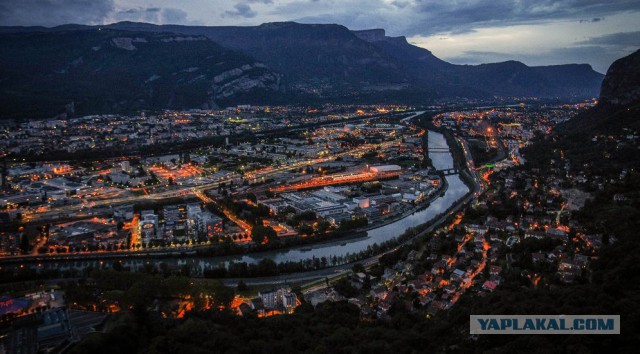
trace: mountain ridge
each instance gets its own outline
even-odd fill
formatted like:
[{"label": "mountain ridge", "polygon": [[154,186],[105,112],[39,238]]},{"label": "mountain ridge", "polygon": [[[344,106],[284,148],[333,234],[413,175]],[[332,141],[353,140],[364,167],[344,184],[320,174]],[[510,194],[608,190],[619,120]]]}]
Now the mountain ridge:
[{"label": "mountain ridge", "polygon": [[[510,61],[477,65],[455,65],[440,59],[427,49],[410,44],[404,36],[389,37],[383,29],[352,31],[345,26],[333,24],[302,24],[294,22],[267,23],[257,26],[202,26],[160,25],[132,22],[120,22],[104,26],[66,25],[51,28],[37,27],[0,27],[0,48],[8,50],[2,46],[7,37],[39,33],[43,36],[72,36],[76,32],[95,34],[105,30],[127,32],[134,36],[146,34],[200,36],[208,38],[209,50],[235,54],[249,61],[265,65],[259,69],[270,72],[270,81],[259,94],[255,91],[242,91],[243,84],[232,94],[214,95],[199,103],[191,102],[197,108],[204,106],[223,106],[228,104],[352,102],[369,103],[427,103],[437,99],[461,97],[471,98],[516,97],[580,98],[595,97],[599,91],[603,76],[584,64],[530,67],[520,62]],[[51,52],[59,52],[55,45],[47,45],[45,50],[24,42],[24,47],[32,54],[31,58],[46,63]],[[189,46],[182,46],[183,53],[172,53],[167,57],[140,58],[140,67],[160,65],[181,54],[189,56]],[[26,105],[28,101],[25,97],[31,95],[20,85],[8,86],[3,91],[10,96],[4,101],[17,97]],[[0,73],[0,82],[12,84],[3,76],[12,76],[11,70],[21,70],[7,65]],[[185,96],[185,91],[195,92],[186,86],[172,85],[173,95]],[[142,105],[151,108],[169,108],[177,106],[168,101]],[[105,107],[87,107],[80,104],[80,112],[94,112]],[[75,96],[54,92],[68,101],[75,101]],[[141,105],[131,104],[117,107],[136,110]],[[7,116],[8,110],[0,107],[0,116]],[[38,103],[38,97],[32,96],[31,104]],[[37,114],[46,115],[52,112],[44,110]],[[40,86],[38,82],[31,80],[33,86]],[[78,84],[87,84],[78,78]],[[103,95],[111,96],[107,89]]]},{"label": "mountain ridge", "polygon": [[[305,31],[315,30],[316,35],[322,32],[339,33],[342,39],[353,44],[356,39],[370,44],[376,49],[372,52],[378,60],[385,56],[392,58],[391,62],[385,65],[381,79],[393,76],[388,67],[399,66],[407,68],[408,76],[403,72],[395,75],[396,80],[385,82],[392,85],[400,82],[426,88],[437,96],[466,96],[477,97],[508,96],[577,97],[594,97],[598,95],[603,75],[594,71],[589,64],[566,64],[567,69],[579,65],[584,79],[577,84],[567,83],[566,77],[545,73],[546,66],[530,67],[520,62],[521,70],[515,70],[510,64],[516,61],[475,65],[455,65],[437,58],[429,50],[409,44],[404,37],[388,37],[383,29],[352,31],[342,25],[334,24],[301,24],[293,22],[282,22],[268,23],[257,26],[226,26],[222,27],[206,26],[157,25],[127,22],[111,24],[107,26],[123,29],[148,30],[207,35],[216,42],[255,57],[277,70],[290,69],[292,64],[287,62],[281,64],[274,59],[292,55],[290,47],[280,48],[268,45],[264,48],[246,44],[246,41],[255,41],[259,38],[264,42],[274,39],[264,37],[267,33],[277,36],[279,32],[286,32],[299,43],[309,39],[303,35]],[[535,86],[525,86],[510,82],[505,87],[503,82],[493,82],[488,87],[486,79],[492,78],[506,70],[506,76],[518,79],[524,78],[527,83],[534,82]],[[297,62],[311,61],[303,56],[305,47],[293,54]],[[264,55],[259,51],[267,48],[272,55]],[[547,66],[555,70],[564,65]],[[495,68],[488,73],[486,68]]]}]

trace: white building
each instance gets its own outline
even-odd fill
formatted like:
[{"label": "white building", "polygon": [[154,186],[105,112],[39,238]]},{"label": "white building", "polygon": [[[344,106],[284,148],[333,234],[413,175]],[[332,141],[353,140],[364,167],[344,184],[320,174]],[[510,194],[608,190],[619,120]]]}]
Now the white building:
[{"label": "white building", "polygon": [[129,161],[123,161],[120,163],[121,169],[121,170],[127,172],[131,172],[131,166]]},{"label": "white building", "polygon": [[139,229],[140,235],[143,239],[147,240],[151,238],[156,238],[160,237],[158,217],[153,210],[145,210],[141,212],[139,224]]},{"label": "white building", "polygon": [[371,171],[377,173],[399,172],[402,170],[401,166],[395,165],[379,165],[377,166],[372,166],[368,169]]}]

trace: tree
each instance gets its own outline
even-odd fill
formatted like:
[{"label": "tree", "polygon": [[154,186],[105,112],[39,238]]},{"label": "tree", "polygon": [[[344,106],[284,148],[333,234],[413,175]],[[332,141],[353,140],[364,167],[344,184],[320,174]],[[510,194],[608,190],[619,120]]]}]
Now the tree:
[{"label": "tree", "polygon": [[21,235],[20,242],[20,248],[23,254],[24,253],[25,254],[29,252],[31,247],[29,238],[26,233],[24,233]]},{"label": "tree", "polygon": [[215,292],[214,297],[214,301],[228,308],[232,302],[235,296],[234,291],[227,287],[223,286],[222,286]]},{"label": "tree", "polygon": [[358,292],[358,289],[353,286],[350,281],[346,278],[342,278],[335,283],[334,282],[333,288],[341,295],[347,298],[351,298],[357,296]]},{"label": "tree", "polygon": [[313,233],[313,227],[308,224],[304,223],[306,224],[301,224],[298,229],[298,232],[303,235],[312,235]]},{"label": "tree", "polygon": [[329,231],[331,227],[331,224],[327,221],[323,220],[323,221],[318,222],[317,229],[318,234],[323,234]]},{"label": "tree", "polygon": [[113,270],[120,272],[124,270],[124,268],[121,261],[119,260],[115,260],[112,267]]},{"label": "tree", "polygon": [[239,292],[244,292],[248,290],[249,289],[246,283],[242,280],[241,280],[238,282],[237,289]]},{"label": "tree", "polygon": [[270,242],[275,239],[277,235],[276,231],[272,228],[268,226],[257,225],[252,228],[251,236],[253,241],[258,244],[261,244],[265,242]]},{"label": "tree", "polygon": [[357,263],[353,265],[352,270],[355,273],[363,273],[365,272],[365,268],[364,267],[361,263]]}]

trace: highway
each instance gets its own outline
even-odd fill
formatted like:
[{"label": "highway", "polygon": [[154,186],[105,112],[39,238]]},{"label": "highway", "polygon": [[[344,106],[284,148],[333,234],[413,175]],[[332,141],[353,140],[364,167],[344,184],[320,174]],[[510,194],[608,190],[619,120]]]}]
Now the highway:
[{"label": "highway", "polygon": [[192,190],[201,191],[217,188],[222,183],[228,183],[239,177],[233,175],[229,177],[212,183],[203,184],[195,187],[187,186],[178,189],[165,191],[149,195],[134,195],[88,202],[92,205],[87,207],[86,203],[76,204],[56,207],[42,213],[29,213],[26,219],[29,222],[41,222],[47,220],[54,220],[58,218],[68,216],[93,216],[101,212],[100,208],[112,207],[140,202],[155,201],[175,197],[183,197],[192,194]]}]

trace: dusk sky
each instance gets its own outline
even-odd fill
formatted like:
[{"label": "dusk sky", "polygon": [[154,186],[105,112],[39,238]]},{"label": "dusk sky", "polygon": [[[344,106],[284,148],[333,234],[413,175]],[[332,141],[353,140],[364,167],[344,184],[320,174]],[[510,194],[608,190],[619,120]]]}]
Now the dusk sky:
[{"label": "dusk sky", "polygon": [[0,0],[0,25],[33,25],[52,26],[69,23],[102,24],[128,20],[161,24],[234,25],[257,25],[265,22],[292,21],[307,23],[338,23],[354,29],[384,28],[390,36],[405,35],[411,43],[427,48],[440,58],[459,64],[473,64],[511,60],[519,60],[529,65],[540,65],[570,63],[589,63],[598,71],[604,73],[613,60],[628,54],[640,47],[640,0],[570,0],[560,1],[538,0],[380,0],[358,1],[330,0],[188,0],[180,1],[154,0]]}]

